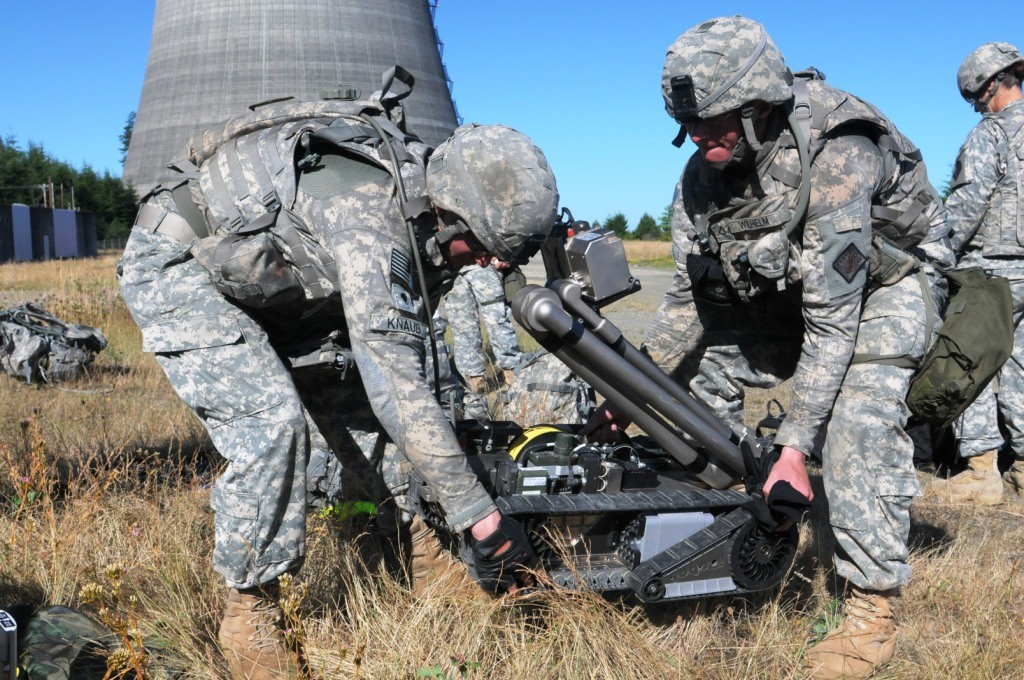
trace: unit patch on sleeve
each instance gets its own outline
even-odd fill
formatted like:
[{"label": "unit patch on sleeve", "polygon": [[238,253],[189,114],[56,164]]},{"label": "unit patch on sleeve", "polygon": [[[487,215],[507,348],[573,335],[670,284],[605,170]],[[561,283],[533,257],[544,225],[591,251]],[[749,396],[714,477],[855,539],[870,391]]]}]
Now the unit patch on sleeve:
[{"label": "unit patch on sleeve", "polygon": [[866,257],[854,243],[850,243],[847,247],[843,249],[832,263],[832,268],[843,277],[847,283],[851,283],[859,271],[867,261]]}]

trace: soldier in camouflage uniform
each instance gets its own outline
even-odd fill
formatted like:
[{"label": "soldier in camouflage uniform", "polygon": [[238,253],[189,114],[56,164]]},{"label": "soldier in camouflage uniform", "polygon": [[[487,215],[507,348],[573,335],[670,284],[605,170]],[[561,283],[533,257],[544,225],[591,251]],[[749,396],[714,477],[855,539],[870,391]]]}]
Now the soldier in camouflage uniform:
[{"label": "soldier in camouflage uniform", "polygon": [[[211,493],[216,535],[213,563],[230,589],[219,641],[234,672],[248,678],[297,676],[297,661],[284,646],[275,591],[277,577],[300,568],[305,550],[306,469],[310,435],[304,408],[345,467],[345,490],[361,484],[363,497],[395,496],[378,515],[407,513],[412,509],[403,494],[412,468],[434,489],[452,530],[462,533],[480,586],[493,591],[514,589],[519,568],[535,560],[521,525],[501,515],[471,469],[425,377],[424,341],[428,328],[416,263],[434,303],[459,267],[498,258],[513,262],[534,237],[547,234],[554,222],[558,200],[554,177],[543,155],[525,135],[505,127],[465,125],[434,151],[399,129],[400,116],[352,117],[340,103],[320,102],[295,115],[295,104],[257,112],[274,125],[224,124],[222,144],[206,144],[218,134],[196,137],[190,146],[188,182],[157,188],[144,202],[117,270],[122,294],[142,332],[144,350],[153,352],[180,397],[197,413],[228,466]],[[304,249],[319,254],[319,262],[300,261],[320,274],[302,279],[305,296],[262,299],[262,307],[241,304],[226,293],[251,289],[228,285],[199,261],[209,238],[219,256],[230,235],[269,216],[301,237]],[[346,348],[354,362],[344,376],[296,368],[294,347],[318,347],[327,336]],[[264,257],[271,280],[287,274]],[[328,294],[309,300],[311,288]],[[401,183],[388,169],[401,168]]]},{"label": "soldier in camouflage uniform", "polygon": [[511,381],[513,372],[522,360],[522,354],[511,318],[511,311],[506,301],[503,277],[499,269],[508,265],[496,261],[487,266],[471,265],[460,270],[450,291],[445,297],[445,305],[453,333],[455,362],[459,372],[466,379],[474,393],[481,395],[487,391],[487,365],[481,330],[481,320],[485,325],[497,365],[502,371],[506,387]]},{"label": "soldier in camouflage uniform", "polygon": [[[981,267],[991,275],[1007,278],[1011,287],[1015,328],[1013,353],[994,380],[955,424],[959,440],[959,454],[967,459],[968,469],[947,481],[934,483],[930,488],[941,499],[995,506],[1003,501],[1003,488],[1024,496],[1024,326],[1020,323],[1024,316],[1024,99],[1020,83],[1024,74],[1024,58],[1014,46],[1004,43],[988,43],[974,50],[960,65],[957,81],[960,93],[983,117],[960,149],[946,206],[951,241],[958,257],[958,268]],[[998,450],[1008,443],[1016,460],[1000,479],[997,463]],[[1006,437],[999,431],[999,416],[1005,428]]]},{"label": "soldier in camouflage uniform", "polygon": [[503,417],[525,427],[543,424],[581,424],[587,421],[595,406],[595,390],[555,356],[542,349],[525,355],[507,388],[507,400]]},{"label": "soldier in camouflage uniform", "polygon": [[[674,374],[719,416],[736,425],[742,424],[744,388],[767,388],[793,377],[792,404],[775,440],[780,454],[763,487],[766,494],[785,483],[810,500],[813,495],[804,459],[820,449],[823,476],[836,548],[836,571],[853,585],[841,625],[806,654],[807,671],[814,677],[865,677],[892,657],[895,643],[894,598],[910,576],[907,545],[911,499],[920,492],[912,461],[913,445],[903,429],[908,413],[904,400],[916,360],[923,357],[936,307],[945,299],[934,267],[954,264],[939,203],[917,149],[873,106],[826,84],[818,72],[793,75],[762,25],[742,17],[712,19],[685,32],[669,49],[661,82],[668,112],[682,125],[676,146],[689,134],[699,150],[688,162],[675,192],[672,233],[677,274],[645,338],[644,348],[664,370]],[[628,424],[614,405],[604,405],[587,427],[605,439]]]}]

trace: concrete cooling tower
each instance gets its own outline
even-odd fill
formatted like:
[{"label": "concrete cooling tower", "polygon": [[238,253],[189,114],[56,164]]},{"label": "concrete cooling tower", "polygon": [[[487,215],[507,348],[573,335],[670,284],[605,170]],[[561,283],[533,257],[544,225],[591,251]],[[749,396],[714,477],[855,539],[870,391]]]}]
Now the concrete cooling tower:
[{"label": "concrete cooling tower", "polygon": [[301,99],[317,99],[323,90],[339,85],[357,89],[362,97],[380,88],[381,73],[397,63],[411,72],[416,81],[413,94],[404,101],[410,129],[433,146],[444,140],[458,123],[432,17],[438,0],[156,0],[154,24],[145,78],[124,170],[124,179],[133,183],[141,196],[168,175],[165,165],[182,150],[190,135],[246,110],[247,105],[290,94]]}]

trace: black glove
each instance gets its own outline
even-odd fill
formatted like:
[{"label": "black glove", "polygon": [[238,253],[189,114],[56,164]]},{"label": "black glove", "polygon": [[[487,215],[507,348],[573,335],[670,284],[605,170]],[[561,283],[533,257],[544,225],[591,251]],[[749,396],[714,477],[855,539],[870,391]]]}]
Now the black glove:
[{"label": "black glove", "polygon": [[[478,586],[489,592],[496,593],[505,592],[517,583],[517,576],[525,575],[527,571],[535,567],[539,561],[522,525],[514,519],[502,516],[497,528],[493,533],[478,542],[468,530],[465,535],[474,560]],[[511,542],[510,546],[500,554],[494,554],[507,542]]]},{"label": "black glove", "polygon": [[755,457],[753,451],[749,445],[741,444],[741,451],[747,474],[743,479],[748,494],[756,495],[761,492],[773,466],[779,460],[780,452],[776,447],[768,447],[762,450],[759,457]]},{"label": "black glove", "polygon": [[796,524],[800,522],[804,514],[811,506],[811,501],[794,489],[788,481],[777,481],[766,498],[763,493],[763,486],[779,456],[779,452],[776,448],[762,453],[761,457],[756,460],[748,447],[743,450],[744,459],[749,474],[744,480],[752,500],[742,505],[751,512],[760,524],[770,530],[774,530],[789,520]]}]

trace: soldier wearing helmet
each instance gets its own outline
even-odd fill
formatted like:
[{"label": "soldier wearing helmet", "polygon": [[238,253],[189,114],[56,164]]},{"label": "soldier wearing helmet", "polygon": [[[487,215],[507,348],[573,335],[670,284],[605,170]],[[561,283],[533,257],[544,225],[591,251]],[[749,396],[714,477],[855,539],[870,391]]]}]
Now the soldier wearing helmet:
[{"label": "soldier wearing helmet", "polygon": [[[504,279],[501,271],[517,259],[513,251],[528,244],[523,233],[509,230],[519,223],[532,223],[538,206],[532,202],[524,202],[503,214],[478,199],[484,195],[507,195],[514,176],[508,169],[495,164],[485,175],[473,167],[475,155],[482,154],[489,158],[516,158],[526,149],[516,149],[517,140],[494,140],[490,147],[468,152],[465,142],[467,134],[479,134],[470,126],[437,149],[431,158],[427,175],[427,189],[435,208],[451,216],[450,223],[434,240],[440,243],[473,223],[473,232],[483,234],[496,258],[491,264],[473,264],[460,270],[445,301],[445,308],[453,331],[455,364],[472,392],[466,396],[466,413],[486,417],[487,369],[480,326],[482,319],[486,325],[493,353],[507,385],[523,356],[511,320],[511,311],[505,298]],[[539,176],[527,181],[544,183]],[[538,166],[535,173],[547,172]]]},{"label": "soldier wearing helmet", "polygon": [[[1024,314],[1024,99],[1020,83],[1024,73],[1024,58],[1018,49],[1008,43],[992,42],[975,49],[963,61],[956,76],[960,94],[983,116],[959,151],[945,208],[959,268],[980,267],[993,276],[1003,276],[1010,282],[1015,323],[1013,359],[1005,363],[998,376],[998,395],[990,385],[956,422],[960,456],[966,459],[968,469],[944,482],[936,482],[931,488],[940,499],[994,505],[1002,503],[1005,490],[1024,496],[1024,370],[1020,364],[1024,356],[1024,329],[1019,322]],[[1008,445],[1016,459],[1001,478],[997,464],[998,450]],[[1005,437],[996,423],[1005,423]]]},{"label": "soldier wearing helmet", "polygon": [[[677,146],[689,135],[698,149],[685,166],[673,202],[673,242],[678,271],[643,343],[650,356],[728,422],[742,426],[745,388],[768,388],[792,377],[793,395],[789,412],[775,438],[780,456],[763,484],[767,496],[787,484],[808,499],[813,498],[804,458],[820,455],[836,546],[835,568],[852,585],[843,623],[805,656],[813,677],[864,677],[893,656],[895,633],[891,607],[898,590],[910,578],[907,543],[911,498],[920,493],[912,462],[913,446],[903,429],[908,414],[904,401],[915,362],[922,357],[930,333],[929,320],[945,296],[934,267],[953,265],[939,202],[917,150],[873,105],[828,85],[816,70],[793,74],[763,25],[740,16],[711,19],[683,33],[667,51],[661,87],[668,113],[680,124]],[[603,439],[627,424],[613,404],[600,409],[587,427]]]},{"label": "soldier wearing helmet", "polygon": [[488,418],[486,395],[492,384],[487,375],[490,361],[480,326],[486,327],[493,363],[500,372],[503,384],[506,388],[511,384],[516,369],[524,358],[512,321],[511,310],[507,302],[505,272],[515,275],[517,270],[511,269],[502,260],[496,260],[488,266],[471,265],[462,269],[457,276],[449,293],[444,298],[444,308],[451,326],[454,348],[454,361],[459,373],[466,381],[472,393],[466,395],[465,411],[468,418]]},{"label": "soldier wearing helmet", "polygon": [[[391,520],[412,545],[414,587],[422,587],[422,568],[445,562],[437,541],[419,518],[404,494],[413,471],[435,492],[451,530],[462,533],[474,575],[482,587],[493,592],[513,590],[536,556],[520,524],[500,514],[471,468],[426,380],[429,309],[461,265],[522,257],[555,223],[558,196],[554,176],[541,151],[523,134],[503,126],[463,126],[434,152],[405,129],[380,92],[370,101],[273,104],[193,138],[188,159],[174,163],[185,175],[158,188],[145,199],[117,272],[123,296],[142,332],[144,349],[153,352],[178,394],[198,414],[228,466],[210,494],[216,530],[214,566],[230,588],[219,640],[233,672],[243,678],[299,677],[298,662],[284,645],[274,586],[279,576],[300,568],[305,550],[306,469],[310,438],[318,429],[344,466],[344,490],[348,499],[377,501],[378,526]],[[252,274],[253,282],[231,277]]]}]

